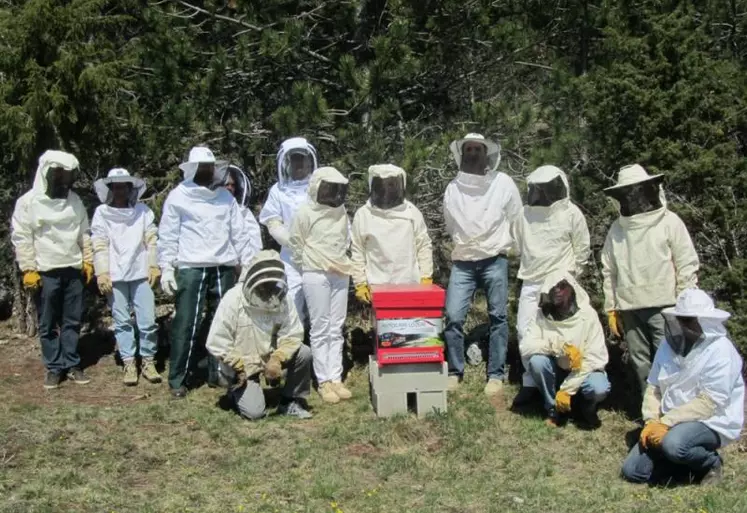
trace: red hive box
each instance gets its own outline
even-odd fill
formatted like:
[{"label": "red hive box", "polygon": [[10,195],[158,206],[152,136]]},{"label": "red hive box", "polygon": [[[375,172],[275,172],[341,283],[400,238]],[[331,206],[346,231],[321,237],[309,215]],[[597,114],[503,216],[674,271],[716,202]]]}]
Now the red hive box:
[{"label": "red hive box", "polygon": [[440,337],[443,330],[443,310],[445,303],[445,290],[435,285],[380,285],[372,286],[372,302],[376,325],[376,356],[378,365],[441,362],[445,361],[443,343]]}]

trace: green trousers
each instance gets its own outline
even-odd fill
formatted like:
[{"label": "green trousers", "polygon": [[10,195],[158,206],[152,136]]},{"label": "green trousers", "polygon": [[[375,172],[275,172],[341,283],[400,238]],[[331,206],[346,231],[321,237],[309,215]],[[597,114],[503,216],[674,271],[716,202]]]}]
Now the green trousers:
[{"label": "green trousers", "polygon": [[629,358],[629,367],[637,388],[635,397],[640,406],[647,384],[647,379],[657,350],[665,335],[664,327],[665,323],[664,318],[661,313],[664,307],[656,307],[631,310],[621,312],[625,339],[628,348]]},{"label": "green trousers", "polygon": [[217,383],[217,361],[205,350],[205,343],[214,314],[221,298],[236,282],[235,267],[221,266],[219,267],[191,268],[179,268],[176,274],[177,287],[175,305],[175,314],[171,326],[171,339],[169,373],[169,386],[173,389],[186,386],[187,377],[195,368],[198,362],[207,356],[208,362],[208,383]]}]

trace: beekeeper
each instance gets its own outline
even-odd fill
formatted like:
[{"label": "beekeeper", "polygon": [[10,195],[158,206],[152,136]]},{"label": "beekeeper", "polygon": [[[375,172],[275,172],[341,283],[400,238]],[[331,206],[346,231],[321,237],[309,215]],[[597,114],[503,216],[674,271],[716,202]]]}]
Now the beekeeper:
[{"label": "beekeeper", "polygon": [[[155,310],[155,300],[152,288],[158,283],[160,276],[157,251],[157,231],[154,214],[148,206],[139,201],[146,189],[145,180],[130,175],[126,169],[113,168],[107,176],[94,182],[94,189],[102,204],[96,208],[91,225],[92,242],[94,251],[94,264],[99,289],[107,298],[112,311],[115,337],[123,365],[123,384],[134,387],[138,381],[138,370],[136,358],[139,349],[142,376],[151,383],[160,383],[162,379],[155,366],[154,359],[157,350],[158,338]],[[136,344],[130,310],[134,310],[139,336],[139,344]]]},{"label": "beekeeper", "polygon": [[[250,230],[254,233],[256,232],[258,237],[262,236],[256,219],[251,211],[250,204],[252,196],[252,188],[250,180],[242,170],[238,166],[226,163],[224,187],[233,195],[237,202],[244,218],[250,226]],[[223,171],[219,169],[219,174]]]},{"label": "beekeeper", "polygon": [[229,371],[227,378],[232,383],[230,394],[233,398],[240,414],[251,421],[265,417],[266,409],[263,391],[260,385],[260,375],[264,374],[265,378],[273,381],[281,378],[285,368],[287,374],[278,412],[303,419],[312,418],[304,403],[310,392],[311,375],[311,350],[303,344],[304,330],[288,292],[284,263],[277,252],[267,250],[257,253],[250,263],[244,281],[227,292],[221,301],[214,317],[207,340],[207,348]]},{"label": "beekeeper", "polygon": [[[169,385],[173,396],[180,399],[186,396],[187,377],[204,354],[204,340],[218,301],[234,284],[237,278],[235,270],[238,265],[246,265],[263,246],[257,234],[252,233],[232,195],[223,186],[226,177],[219,172],[225,166],[217,166],[213,153],[206,147],[197,146],[190,150],[188,161],[179,165],[185,178],[168,196],[163,206],[158,233],[159,264],[162,272],[161,283],[163,291],[168,295],[176,294],[175,313],[171,327],[171,346],[169,370]],[[217,362],[208,355],[208,384],[218,384]]]},{"label": "beekeeper", "polygon": [[721,479],[723,461],[716,450],[739,439],[744,420],[744,382],[742,376],[742,359],[729,338],[724,323],[731,315],[715,307],[711,298],[703,290],[687,289],[680,294],[674,307],[665,308],[662,312],[665,322],[665,342],[659,346],[649,375],[643,403],[642,415],[646,424],[640,435],[640,441],[631,450],[623,465],[622,474],[627,480],[640,483],[651,482],[665,482],[673,478],[691,482],[693,478],[703,484],[713,484]]},{"label": "beekeeper", "polygon": [[365,304],[371,301],[370,285],[385,284],[395,284],[432,283],[433,263],[431,241],[422,214],[412,203],[405,199],[406,175],[402,168],[389,164],[369,166],[368,176],[370,195],[369,200],[355,213],[352,230],[352,249],[353,279],[356,297]]},{"label": "beekeeper", "polygon": [[487,372],[488,380],[484,390],[488,396],[501,392],[506,375],[505,366],[508,336],[507,310],[508,272],[507,255],[513,244],[509,226],[521,213],[522,204],[519,192],[514,182],[508,175],[496,171],[500,161],[500,145],[477,134],[468,134],[465,138],[451,143],[450,149],[460,171],[446,188],[444,200],[444,217],[446,229],[453,241],[454,247],[451,255],[453,263],[447,291],[445,337],[449,370],[449,389],[454,390],[462,380],[465,362],[463,325],[476,288],[480,286],[486,294],[490,321]]},{"label": "beekeeper", "polygon": [[[556,166],[546,165],[538,168],[527,177],[528,188],[527,202],[520,217],[512,226],[512,232],[521,261],[518,276],[522,283],[517,319],[517,337],[521,348],[523,336],[538,314],[540,290],[545,279],[557,272],[568,272],[574,276],[579,276],[587,263],[590,253],[590,235],[584,215],[571,200],[567,175]],[[532,400],[537,394],[537,388],[528,369],[528,361],[523,360],[524,371],[521,390],[514,400],[512,407],[519,408]]]},{"label": "beekeeper", "polygon": [[80,368],[80,359],[77,349],[80,331],[84,284],[90,283],[94,274],[92,250],[87,213],[78,195],[71,190],[79,164],[74,155],[60,151],[50,150],[41,155],[32,189],[17,200],[11,222],[11,241],[14,247],[17,261],[23,276],[23,287],[33,292],[39,317],[39,332],[43,362],[47,371],[44,383],[44,389],[57,389],[63,377],[77,384],[85,384],[90,381]]},{"label": "beekeeper", "polygon": [[352,395],[342,382],[343,330],[347,307],[349,277],[353,268],[347,253],[350,243],[350,224],[344,204],[347,192],[348,180],[333,167],[321,167],[314,172],[310,181],[307,201],[298,209],[292,225],[289,243],[293,265],[302,272],[303,289],[310,320],[310,342],[314,369],[321,398],[328,403],[336,403],[343,399],[349,399]]},{"label": "beekeeper", "polygon": [[550,425],[559,425],[571,411],[571,401],[576,402],[581,421],[586,427],[597,428],[600,424],[597,412],[598,405],[609,393],[610,385],[605,372],[608,356],[603,329],[596,312],[591,306],[588,295],[569,271],[555,271],[546,277],[540,290],[539,313],[524,336],[520,350],[522,359],[528,362],[528,369],[542,396]]},{"label": "beekeeper", "polygon": [[676,214],[668,210],[662,185],[663,175],[649,175],[643,167],[636,164],[621,168],[616,186],[605,189],[605,193],[619,203],[620,216],[610,227],[601,255],[605,309],[608,313],[610,329],[615,336],[624,337],[628,347],[631,369],[634,375],[637,391],[633,394],[640,404],[649,370],[660,341],[664,338],[664,320],[661,314],[662,308],[673,305],[679,293],[696,285],[699,260],[686,226]]},{"label": "beekeeper", "polygon": [[290,295],[293,299],[302,322],[306,322],[306,309],[300,270],[293,267],[290,250],[288,246],[292,222],[299,207],[307,201],[310,176],[318,165],[316,149],[303,137],[295,137],[283,141],[277,155],[277,164],[278,182],[271,187],[267,199],[260,212],[259,222],[268,228],[269,233],[281,247],[281,259],[285,262]]}]

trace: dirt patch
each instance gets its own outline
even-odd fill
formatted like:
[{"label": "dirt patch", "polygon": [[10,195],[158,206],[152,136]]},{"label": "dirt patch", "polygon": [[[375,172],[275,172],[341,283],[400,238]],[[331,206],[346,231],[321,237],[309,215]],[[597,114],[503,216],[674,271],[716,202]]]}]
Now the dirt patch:
[{"label": "dirt patch", "polygon": [[349,455],[355,457],[367,458],[372,457],[378,457],[382,455],[382,450],[370,444],[364,443],[356,443],[354,444],[350,444],[344,452]]}]

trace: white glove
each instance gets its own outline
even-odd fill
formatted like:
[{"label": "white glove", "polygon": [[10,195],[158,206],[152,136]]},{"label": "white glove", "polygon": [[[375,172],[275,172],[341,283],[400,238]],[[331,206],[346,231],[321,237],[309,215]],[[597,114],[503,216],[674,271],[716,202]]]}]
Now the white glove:
[{"label": "white glove", "polygon": [[177,289],[177,285],[173,268],[164,268],[160,281],[162,290],[165,294],[169,296],[173,296]]}]

